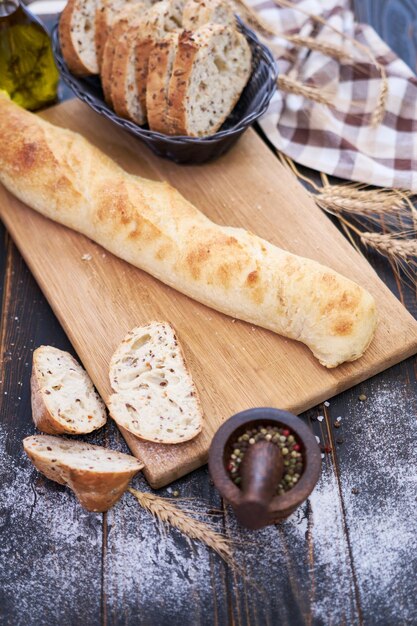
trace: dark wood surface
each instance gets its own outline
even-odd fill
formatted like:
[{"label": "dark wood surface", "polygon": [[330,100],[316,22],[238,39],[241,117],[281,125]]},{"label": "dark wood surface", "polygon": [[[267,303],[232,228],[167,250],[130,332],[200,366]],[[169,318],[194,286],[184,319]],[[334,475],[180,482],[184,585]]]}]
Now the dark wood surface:
[{"label": "dark wood surface", "polygon": [[[43,342],[71,350],[71,346],[9,237],[1,230],[0,268],[2,306],[0,380],[0,463],[1,485],[0,508],[0,624],[15,625],[190,625],[233,624],[240,625],[390,625],[417,623],[415,584],[417,566],[415,489],[411,488],[416,466],[415,426],[417,385],[415,359],[411,359],[343,394],[303,416],[325,446],[322,479],[310,498],[287,522],[253,533],[239,528],[231,511],[223,504],[204,467],[159,493],[172,498],[173,489],[186,497],[196,497],[223,511],[217,526],[237,541],[236,557],[247,575],[243,578],[230,571],[218,558],[200,545],[190,545],[177,531],[162,533],[150,515],[141,509],[128,493],[107,515],[85,513],[76,503],[70,491],[41,477],[22,455],[21,438],[34,432],[30,409],[29,382],[32,350]],[[411,67],[416,68],[417,30],[417,4],[412,0],[355,0],[356,13],[364,21],[370,21]],[[369,254],[369,262],[413,314],[417,316],[415,292],[398,283],[385,259]],[[111,425],[87,439],[125,451],[124,442]],[[135,488],[148,489],[141,477],[134,480]]]}]

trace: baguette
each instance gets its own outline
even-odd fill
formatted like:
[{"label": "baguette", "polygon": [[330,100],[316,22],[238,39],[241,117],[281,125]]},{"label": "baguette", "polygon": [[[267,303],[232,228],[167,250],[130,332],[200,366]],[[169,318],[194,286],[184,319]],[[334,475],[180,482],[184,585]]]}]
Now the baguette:
[{"label": "baguette", "polygon": [[99,69],[95,44],[95,31],[94,27],[95,19],[95,13],[97,5],[97,0],[69,0],[59,19],[59,36],[62,53],[69,69],[76,75],[91,75],[98,74]]},{"label": "baguette", "polygon": [[48,478],[63,485],[67,485],[74,493],[83,507],[89,511],[96,512],[105,512],[118,501],[125,491],[132,477],[144,467],[143,463],[132,456],[87,443],[46,435],[29,436],[23,440],[23,446],[26,453],[36,468]]},{"label": "baguette", "polygon": [[89,237],[117,256],[149,273],[177,290],[202,303],[228,315],[263,327],[307,345],[323,365],[331,367],[359,358],[371,342],[376,325],[376,309],[372,296],[357,284],[319,263],[287,252],[243,229],[218,225],[212,222],[169,184],[132,176],[78,134],[55,126],[18,106],[0,92],[0,180],[11,193],[42,214]]},{"label": "baguette", "polygon": [[174,135],[205,136],[214,134],[221,126],[233,109],[250,77],[251,69],[251,51],[245,37],[233,27],[216,24],[206,24],[194,33],[185,30],[180,37],[169,88],[168,103],[168,119]]},{"label": "baguette", "polygon": [[40,431],[51,434],[85,434],[102,427],[106,422],[106,412],[104,404],[95,390],[91,380],[85,371],[73,357],[68,353],[51,346],[41,346],[34,351],[31,381],[31,392],[32,416],[36,426]]},{"label": "baguette", "polygon": [[145,326],[136,328],[129,332],[115,352],[110,362],[110,382],[115,393],[110,396],[108,406],[110,414],[117,424],[141,439],[166,444],[175,444],[187,441],[197,436],[202,428],[202,410],[197,391],[185,362],[183,351],[172,326],[167,322],[151,322]]}]

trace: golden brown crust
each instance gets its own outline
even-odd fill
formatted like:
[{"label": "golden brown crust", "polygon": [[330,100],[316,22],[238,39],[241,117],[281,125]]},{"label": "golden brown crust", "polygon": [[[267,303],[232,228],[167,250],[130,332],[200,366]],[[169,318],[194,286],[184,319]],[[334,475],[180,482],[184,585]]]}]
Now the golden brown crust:
[{"label": "golden brown crust", "polygon": [[[111,77],[106,82],[106,90],[110,89],[110,99],[113,105],[115,112],[120,116],[129,119],[130,114],[126,97],[125,88],[130,59],[130,49],[133,44],[130,37],[122,35],[114,49],[111,71]],[[104,89],[104,81],[103,86]]]},{"label": "golden brown crust", "polygon": [[105,512],[110,508],[120,499],[134,475],[143,468],[144,464],[137,460],[137,466],[133,469],[114,472],[103,472],[91,470],[77,469],[61,462],[57,458],[52,461],[44,457],[41,452],[36,452],[30,444],[33,437],[27,437],[23,442],[24,450],[36,468],[48,478],[63,485],[67,485],[75,494],[82,506],[90,512]]},{"label": "golden brown crust", "polygon": [[369,293],[345,277],[311,260],[293,255],[244,230],[214,224],[168,184],[138,178],[127,174],[111,160],[75,133],[55,127],[23,110],[0,94],[0,179],[11,192],[44,215],[88,236],[116,255],[139,267],[190,297],[229,315],[263,327],[306,344],[325,367],[334,367],[343,362],[355,360],[361,356],[371,341],[376,324],[375,302]]},{"label": "golden brown crust", "polygon": [[105,44],[107,40],[109,34],[110,28],[108,23],[107,8],[105,2],[103,2],[96,8],[95,21],[95,43],[97,58],[99,69],[101,71],[102,64]]},{"label": "golden brown crust", "polygon": [[96,73],[90,68],[86,67],[80,58],[74,46],[71,33],[72,29],[72,24],[74,13],[76,9],[76,4],[77,0],[69,0],[59,18],[59,38],[62,54],[67,65],[71,72],[76,75],[93,75]]},{"label": "golden brown crust", "polygon": [[167,36],[164,40],[153,42],[149,56],[146,92],[146,106],[149,126],[154,131],[169,134],[171,130],[167,119],[168,111],[168,91],[169,85],[166,84],[171,58],[178,46],[178,35],[172,34]]},{"label": "golden brown crust", "polygon": [[167,125],[170,130],[170,134],[179,135],[187,135],[186,114],[186,96],[189,86],[189,82],[193,67],[194,60],[199,50],[199,45],[195,42],[192,31],[184,31],[179,38],[177,51],[169,87],[168,100]]}]

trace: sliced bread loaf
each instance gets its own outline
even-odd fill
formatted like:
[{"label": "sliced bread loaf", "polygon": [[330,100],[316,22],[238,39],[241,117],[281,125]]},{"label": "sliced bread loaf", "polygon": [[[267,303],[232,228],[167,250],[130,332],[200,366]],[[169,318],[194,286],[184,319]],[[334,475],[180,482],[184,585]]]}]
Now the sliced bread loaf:
[{"label": "sliced bread loaf", "polygon": [[202,26],[209,23],[235,26],[236,22],[233,9],[229,0],[187,0],[184,6],[182,18],[183,28],[186,30],[196,30]]},{"label": "sliced bread loaf", "polygon": [[178,45],[178,33],[170,33],[163,39],[153,43],[149,57],[148,73],[146,89],[146,104],[149,127],[154,131],[169,134],[170,130],[167,117],[168,111],[168,93],[171,76]]},{"label": "sliced bread loaf", "polygon": [[137,6],[136,14],[141,7],[142,11],[151,6],[153,0],[99,0],[95,16],[95,43],[98,62],[100,70],[102,65],[105,44],[113,26],[120,16],[122,12],[136,4]]},{"label": "sliced bread loaf", "polygon": [[59,26],[59,36],[62,53],[69,69],[76,75],[91,75],[98,74],[99,70],[95,45],[95,14],[98,0],[69,0],[60,17]]},{"label": "sliced bread loaf", "polygon": [[143,463],[132,456],[87,443],[45,435],[29,436],[23,440],[23,448],[37,469],[48,478],[72,489],[83,507],[90,511],[99,512],[105,512],[118,501],[126,489],[132,477],[143,468]]},{"label": "sliced bread loaf", "polygon": [[185,362],[184,355],[173,328],[168,322],[152,322],[147,325],[133,329],[125,338],[112,357],[110,365],[110,382],[115,393],[110,397],[108,405],[111,416],[119,425],[140,438],[155,442],[170,444],[179,443],[192,439],[202,430],[202,411],[197,391]]},{"label": "sliced bread loaf", "polygon": [[251,50],[244,36],[233,27],[215,24],[203,26],[194,33],[186,31],[179,38],[178,49],[170,82],[168,99],[169,103],[168,116],[173,135],[206,136],[215,133],[221,126],[233,109],[250,77],[251,69]]},{"label": "sliced bread loaf", "polygon": [[173,2],[169,0],[162,0],[151,7],[139,22],[133,22],[124,38],[119,41],[115,50],[112,71],[112,82],[111,98],[115,110],[118,115],[131,119],[139,124],[143,124],[147,119],[146,106],[146,89],[148,70],[149,56],[154,41],[161,39],[168,33],[177,29],[181,19],[181,9],[180,0]]},{"label": "sliced bread loaf", "polygon": [[36,426],[41,431],[52,434],[81,434],[88,433],[103,426],[106,422],[106,410],[103,402],[95,390],[92,382],[87,373],[69,353],[50,346],[41,346],[34,351],[31,384],[32,415]]},{"label": "sliced bread loaf", "polygon": [[139,2],[128,6],[121,10],[114,20],[105,42],[101,61],[100,74],[103,91],[106,102],[110,105],[113,105],[112,96],[112,89],[115,78],[114,65],[114,61],[117,56],[123,55],[129,30],[132,24],[139,24],[147,10],[141,2]]}]

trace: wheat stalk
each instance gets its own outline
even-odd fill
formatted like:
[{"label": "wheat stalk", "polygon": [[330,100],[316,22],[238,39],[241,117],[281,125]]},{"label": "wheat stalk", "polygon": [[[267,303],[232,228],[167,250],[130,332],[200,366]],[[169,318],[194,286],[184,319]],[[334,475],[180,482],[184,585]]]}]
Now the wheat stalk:
[{"label": "wheat stalk", "polygon": [[400,233],[387,233],[361,232],[359,236],[361,241],[364,245],[374,249],[386,256],[396,258],[404,261],[408,261],[417,256],[417,240],[414,238],[406,238]]},{"label": "wheat stalk", "polygon": [[316,22],[330,29],[346,40],[351,42],[353,46],[362,51],[368,57],[375,68],[379,71],[381,78],[381,85],[375,109],[371,117],[371,126],[376,127],[381,123],[386,111],[386,103],[389,91],[388,79],[385,67],[379,63],[372,51],[365,45],[359,42],[352,37],[342,32],[332,25],[328,23],[325,19],[318,15],[313,14],[295,5],[288,0],[274,0],[274,3],[281,7],[285,7],[300,12]]},{"label": "wheat stalk", "polygon": [[405,209],[405,203],[403,198],[394,190],[386,190],[362,189],[357,185],[351,185],[325,185],[315,196],[315,200],[325,208],[335,211],[340,211],[349,213],[363,217],[367,217],[371,214],[379,213],[390,214],[397,214],[404,213]]},{"label": "wheat stalk", "polygon": [[256,30],[266,37],[277,36],[278,34],[275,30],[270,27],[244,0],[232,0],[235,6],[238,13],[242,18],[245,21],[250,25]]},{"label": "wheat stalk", "polygon": [[302,47],[306,47],[311,50],[320,52],[330,57],[340,60],[348,58],[348,59],[353,60],[353,56],[339,46],[321,41],[319,41],[311,37],[304,37],[297,35],[289,35],[281,34],[280,36],[289,42]]},{"label": "wheat stalk", "polygon": [[150,493],[141,492],[130,487],[127,489],[138,501],[140,505],[150,513],[159,521],[165,524],[175,528],[184,534],[187,538],[200,541],[216,552],[227,564],[235,570],[238,570],[234,560],[231,540],[220,533],[214,530],[211,524],[197,520],[175,505],[168,499],[160,497]]},{"label": "wheat stalk", "polygon": [[334,107],[333,102],[320,91],[316,87],[308,86],[286,75],[280,75],[277,80],[278,88],[282,91],[296,95],[300,95],[308,99],[327,106],[330,107]]}]

